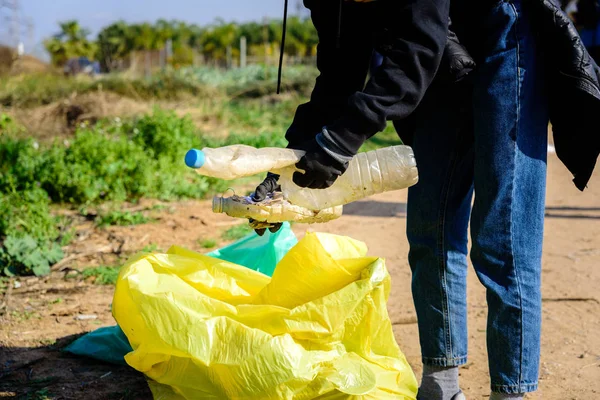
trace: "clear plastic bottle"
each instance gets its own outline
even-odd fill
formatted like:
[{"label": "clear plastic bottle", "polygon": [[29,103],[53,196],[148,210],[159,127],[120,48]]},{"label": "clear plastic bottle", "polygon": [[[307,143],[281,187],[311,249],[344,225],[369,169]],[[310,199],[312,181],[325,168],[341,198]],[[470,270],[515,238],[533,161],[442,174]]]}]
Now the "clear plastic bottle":
[{"label": "clear plastic bottle", "polygon": [[346,172],[330,187],[326,189],[311,189],[301,188],[294,184],[292,178],[295,168],[287,168],[279,171],[280,177],[279,181],[285,198],[293,204],[313,210],[325,209],[349,203],[379,193],[406,188],[418,183],[418,172],[414,155],[411,147],[399,145],[358,154],[352,159]]},{"label": "clear plastic bottle", "polygon": [[214,149],[206,148],[201,151],[193,149],[187,153],[185,161],[188,166],[196,169],[199,174],[228,180],[270,171],[280,175],[280,182],[285,199],[294,205],[311,210],[323,210],[355,201],[379,193],[406,188],[418,183],[418,173],[414,154],[411,147],[401,145],[384,148],[356,155],[351,161],[347,170],[330,188],[320,190],[300,188],[292,182],[293,173],[297,171],[295,165],[305,153],[303,151],[277,148],[263,148],[259,149],[242,145],[236,145]]},{"label": "clear plastic bottle", "polygon": [[232,145],[219,148],[205,148],[201,150],[193,149],[189,150],[185,157],[185,162],[188,167],[196,169],[196,172],[202,175],[228,180],[255,175],[261,173],[279,169],[296,164],[304,154],[304,151],[280,148],[262,148],[258,149],[250,146],[242,145]]},{"label": "clear plastic bottle", "polygon": [[278,192],[274,197],[272,196],[265,200],[259,203],[255,203],[249,196],[243,197],[235,195],[227,198],[219,196],[213,197],[213,212],[218,213],[224,213],[232,217],[248,219],[251,219],[268,227],[270,224],[287,221],[292,221],[300,223],[321,223],[330,221],[338,218],[342,215],[343,207],[339,206],[318,211],[314,211],[292,204],[283,198],[282,192]]}]

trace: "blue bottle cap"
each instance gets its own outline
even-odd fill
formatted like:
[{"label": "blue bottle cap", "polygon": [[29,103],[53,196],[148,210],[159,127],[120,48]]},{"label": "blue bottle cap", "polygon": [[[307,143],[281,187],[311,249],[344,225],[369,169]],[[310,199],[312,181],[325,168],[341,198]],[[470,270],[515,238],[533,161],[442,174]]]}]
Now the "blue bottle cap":
[{"label": "blue bottle cap", "polygon": [[185,158],[185,162],[188,167],[197,169],[202,167],[204,165],[205,161],[205,154],[200,150],[194,149],[190,149],[186,154]]}]

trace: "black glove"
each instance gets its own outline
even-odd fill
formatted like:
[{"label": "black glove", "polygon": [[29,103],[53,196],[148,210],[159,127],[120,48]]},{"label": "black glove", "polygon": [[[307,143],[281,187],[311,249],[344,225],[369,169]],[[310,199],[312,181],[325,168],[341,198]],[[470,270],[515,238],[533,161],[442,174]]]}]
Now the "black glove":
[{"label": "black glove", "polygon": [[[258,202],[262,202],[267,198],[268,194],[276,191],[280,191],[281,188],[278,182],[279,175],[274,174],[269,172],[267,176],[263,182],[259,185],[257,187],[255,191],[251,196],[253,201]],[[283,223],[274,223],[268,228],[271,233],[276,233],[281,227]],[[249,223],[251,227],[260,226],[264,226],[264,223],[261,223],[252,219],[249,219]],[[254,229],[259,236],[263,236],[267,229],[267,228],[260,227]]]},{"label": "black glove", "polygon": [[268,194],[275,191],[279,191],[282,189],[278,183],[279,175],[274,174],[269,172],[267,176],[263,182],[259,185],[257,187],[255,191],[251,196],[253,201],[257,202],[261,202],[266,199]]},{"label": "black glove", "polygon": [[466,49],[460,42],[456,34],[452,29],[452,23],[449,19],[449,29],[447,41],[437,77],[444,81],[452,83],[459,82],[462,80],[476,68],[476,63]]},{"label": "black glove", "polygon": [[341,162],[335,159],[329,154],[314,139],[301,146],[306,153],[296,165],[297,168],[304,171],[304,173],[299,172],[295,172],[293,176],[293,182],[297,185],[301,187],[313,189],[324,189],[330,187],[336,180],[340,176],[345,172],[348,167],[348,162]]}]

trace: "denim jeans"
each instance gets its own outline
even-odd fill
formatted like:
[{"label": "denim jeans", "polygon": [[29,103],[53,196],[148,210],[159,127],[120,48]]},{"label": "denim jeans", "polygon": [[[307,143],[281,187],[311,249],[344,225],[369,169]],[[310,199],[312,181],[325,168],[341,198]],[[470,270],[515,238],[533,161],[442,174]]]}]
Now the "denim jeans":
[{"label": "denim jeans", "polygon": [[413,272],[413,296],[418,318],[423,364],[440,366],[457,366],[467,362],[467,250],[469,221],[471,229],[471,259],[478,278],[486,289],[488,310],[487,343],[492,391],[507,393],[524,393],[537,389],[540,350],[541,302],[540,284],[545,192],[548,116],[539,57],[527,14],[518,0],[499,2],[481,21],[484,41],[477,69],[464,93],[458,93],[456,87],[432,86],[421,104],[413,146],[420,174],[420,182],[409,190],[407,228],[410,245],[409,261]]}]

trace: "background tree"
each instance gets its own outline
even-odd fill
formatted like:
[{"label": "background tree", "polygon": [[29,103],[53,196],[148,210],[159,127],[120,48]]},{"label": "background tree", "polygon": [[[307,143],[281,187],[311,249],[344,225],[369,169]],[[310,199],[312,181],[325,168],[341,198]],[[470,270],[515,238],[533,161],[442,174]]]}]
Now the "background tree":
[{"label": "background tree", "polygon": [[59,23],[61,31],[50,39],[46,40],[44,44],[51,57],[53,65],[63,65],[69,59],[75,57],[87,57],[93,59],[96,53],[96,43],[88,40],[89,31],[81,27],[78,21],[74,20]]}]

